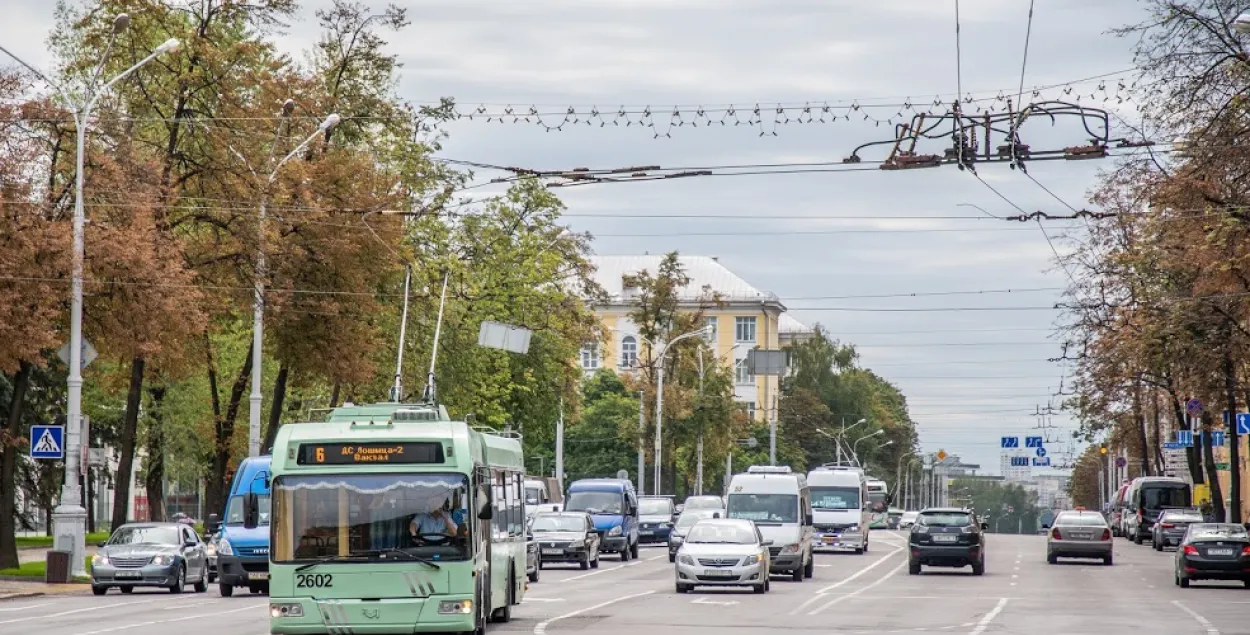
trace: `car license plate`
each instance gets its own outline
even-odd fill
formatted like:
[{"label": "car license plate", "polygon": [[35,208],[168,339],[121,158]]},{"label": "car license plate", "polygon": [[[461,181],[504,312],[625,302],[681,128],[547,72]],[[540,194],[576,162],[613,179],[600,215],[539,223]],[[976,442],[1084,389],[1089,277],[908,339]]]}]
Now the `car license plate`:
[{"label": "car license plate", "polygon": [[839,538],[836,536],[823,536],[822,541],[826,544],[836,544],[839,542]]},{"label": "car license plate", "polygon": [[643,536],[648,536],[653,534],[653,530],[641,530],[640,529],[639,534]]},{"label": "car license plate", "polygon": [[1207,554],[1213,556],[1230,556],[1234,554],[1234,549],[1228,549],[1212,548],[1207,550]]},{"label": "car license plate", "polygon": [[736,575],[733,571],[724,569],[705,569],[703,575],[706,577],[736,577]]},{"label": "car license plate", "polygon": [[248,572],[248,580],[269,580],[269,572]]},{"label": "car license plate", "polygon": [[115,578],[122,579],[135,579],[142,578],[142,573],[138,571],[117,571],[115,574]]},{"label": "car license plate", "polygon": [[941,543],[954,543],[958,541],[958,535],[938,534],[933,536],[934,542]]},{"label": "car license plate", "polygon": [[543,549],[542,552],[543,555],[562,555],[564,550],[559,549]]},{"label": "car license plate", "polygon": [[1090,539],[1091,535],[1087,533],[1081,533],[1076,532],[1072,533],[1072,539],[1082,540],[1086,540]]}]

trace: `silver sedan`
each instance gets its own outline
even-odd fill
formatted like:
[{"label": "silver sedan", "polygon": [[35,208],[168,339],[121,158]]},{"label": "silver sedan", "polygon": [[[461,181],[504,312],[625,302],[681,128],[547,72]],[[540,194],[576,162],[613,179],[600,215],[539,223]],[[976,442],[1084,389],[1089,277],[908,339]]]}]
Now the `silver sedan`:
[{"label": "silver sedan", "polygon": [[1111,565],[1113,561],[1113,539],[1110,527],[1100,513],[1082,510],[1061,512],[1055,519],[1047,539],[1047,559],[1050,564],[1056,564],[1059,557],[1072,558],[1102,559],[1105,565]]},{"label": "silver sedan", "polygon": [[753,522],[741,519],[705,519],[697,522],[690,530],[676,554],[675,583],[677,593],[686,593],[698,586],[726,586],[749,587],[756,593],[766,593],[769,589],[770,560],[768,548],[772,543],[763,539]]}]

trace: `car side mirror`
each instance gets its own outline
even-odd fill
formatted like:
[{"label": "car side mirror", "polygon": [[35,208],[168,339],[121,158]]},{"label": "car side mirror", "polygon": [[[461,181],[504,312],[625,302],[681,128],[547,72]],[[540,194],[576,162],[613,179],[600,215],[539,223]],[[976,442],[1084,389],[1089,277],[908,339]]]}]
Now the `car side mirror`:
[{"label": "car side mirror", "polygon": [[981,530],[988,530],[988,523],[984,522],[983,521],[980,525]]},{"label": "car side mirror", "polygon": [[713,520],[714,519],[718,519],[722,517],[721,516],[719,512],[714,512],[712,515]]},{"label": "car side mirror", "polygon": [[806,513],[804,516],[804,525],[808,526],[813,525],[814,521],[814,517],[812,513]]},{"label": "car side mirror", "polygon": [[97,544],[98,547],[103,548],[107,546],[107,541],[102,541]]},{"label": "car side mirror", "polygon": [[243,506],[243,513],[244,527],[247,529],[253,529],[259,526],[259,498],[257,494],[253,492],[248,492],[242,496]]},{"label": "car side mirror", "polygon": [[763,546],[768,547],[773,545],[775,541],[771,540],[765,540],[760,544]]},{"label": "car side mirror", "polygon": [[184,547],[196,547],[199,543],[195,539],[189,538],[184,542]]}]

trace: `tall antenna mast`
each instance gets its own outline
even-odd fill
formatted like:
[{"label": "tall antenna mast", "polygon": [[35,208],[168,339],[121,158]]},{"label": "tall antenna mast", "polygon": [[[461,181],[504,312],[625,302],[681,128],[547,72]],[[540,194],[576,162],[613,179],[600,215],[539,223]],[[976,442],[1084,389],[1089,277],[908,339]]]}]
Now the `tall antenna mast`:
[{"label": "tall antenna mast", "polygon": [[435,404],[437,399],[435,381],[435,370],[440,337],[448,283],[449,277],[449,271],[446,271],[444,276],[439,309],[431,356],[431,361],[423,400],[427,403]]},{"label": "tall antenna mast", "polygon": [[403,400],[402,375],[403,360],[406,336],[406,326],[409,304],[409,292],[411,277],[411,265],[407,265],[404,282],[404,297],[399,337],[396,368],[394,382],[390,392],[390,402],[399,403]]}]

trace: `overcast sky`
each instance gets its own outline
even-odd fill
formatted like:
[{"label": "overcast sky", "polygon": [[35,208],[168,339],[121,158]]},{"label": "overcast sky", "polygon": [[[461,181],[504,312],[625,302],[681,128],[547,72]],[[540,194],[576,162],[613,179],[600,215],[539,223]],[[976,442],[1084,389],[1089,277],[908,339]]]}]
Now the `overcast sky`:
[{"label": "overcast sky", "polygon": [[[675,104],[689,121],[700,104],[718,118],[734,103],[744,121],[757,103],[764,107],[764,128],[743,126],[679,127],[663,139],[641,126],[573,125],[551,133],[533,124],[462,121],[450,125],[444,157],[545,169],[647,165],[702,166],[840,161],[860,144],[892,137],[889,121],[902,107],[847,110],[851,104],[889,103],[931,107],[936,96],[953,99],[957,81],[954,0],[600,0],[589,2],[546,0],[426,0],[406,2],[413,24],[388,40],[404,65],[399,92],[416,103],[454,96],[466,113],[482,103],[491,112],[537,105],[544,112],[652,106],[662,134]],[[681,253],[711,255],[751,283],[779,295],[800,322],[824,325],[837,337],[857,345],[863,363],[903,389],[920,428],[924,451],[946,450],[997,474],[1000,435],[1028,433],[1037,423],[1033,409],[1053,403],[1064,374],[1051,332],[1066,274],[1052,265],[1052,250],[1037,225],[993,221],[965,203],[1001,216],[1019,213],[969,174],[948,166],[935,170],[827,172],[718,177],[559,189],[575,231],[591,231],[600,254]],[[1064,86],[1067,82],[1131,69],[1130,43],[1107,35],[1105,30],[1141,19],[1135,0],[1046,0],[1036,5],[1024,82],[1026,102],[1035,86],[1060,85],[1038,96],[1106,107],[1096,80]],[[1016,93],[1020,79],[1029,0],[962,0],[962,88],[980,98]],[[7,0],[0,43],[35,64],[51,64],[44,41],[54,19],[51,0]],[[1029,174],[1078,209],[1107,161],[1031,163]],[[1024,210],[1067,213],[1067,208],[1021,174],[1000,165],[980,168],[983,178]],[[1035,120],[1023,140],[1039,150],[1089,143],[1080,128]],[[773,125],[772,107],[807,103],[850,116],[837,122]],[[313,11],[329,2],[305,2],[281,45],[296,55],[316,37]],[[844,298],[850,296],[1010,289],[1014,293],[883,298]],[[1104,80],[1107,93],[1134,77],[1127,72]],[[1065,416],[1055,416],[1056,440],[1074,424]],[[1046,226],[1054,237],[1076,226],[1058,222]],[[869,150],[864,161],[885,158],[881,150]],[[975,311],[987,307],[1025,307],[1021,310]],[[941,153],[937,141],[919,151]],[[1052,457],[1065,445],[1050,444]],[[884,122],[863,121],[865,112]]]}]

